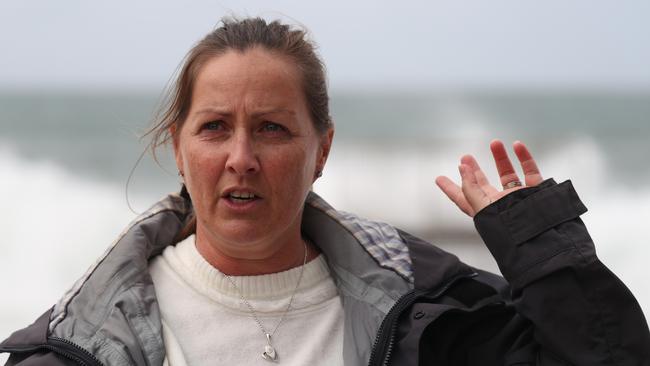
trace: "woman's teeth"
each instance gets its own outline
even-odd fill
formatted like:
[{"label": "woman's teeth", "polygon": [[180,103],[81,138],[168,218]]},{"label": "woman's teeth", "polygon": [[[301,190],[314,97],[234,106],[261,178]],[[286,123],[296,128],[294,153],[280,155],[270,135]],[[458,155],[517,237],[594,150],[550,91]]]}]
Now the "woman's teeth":
[{"label": "woman's teeth", "polygon": [[230,198],[234,200],[242,200],[242,201],[254,199],[255,197],[254,193],[248,192],[237,192],[237,191],[229,194],[229,198]]}]

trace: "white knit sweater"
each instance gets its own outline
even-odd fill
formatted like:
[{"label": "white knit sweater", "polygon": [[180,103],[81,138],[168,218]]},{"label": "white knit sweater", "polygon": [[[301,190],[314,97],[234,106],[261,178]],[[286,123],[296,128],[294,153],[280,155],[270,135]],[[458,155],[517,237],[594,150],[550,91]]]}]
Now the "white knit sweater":
[{"label": "white knit sweater", "polygon": [[[173,366],[228,365],[256,365],[269,366],[273,364],[261,357],[267,339],[254,320],[248,308],[242,302],[239,294],[225,276],[206,261],[196,249],[194,235],[174,246],[167,247],[162,254],[151,261],[149,269],[152,276],[161,312],[163,338],[166,349],[165,365]],[[271,339],[278,356],[278,365],[342,365],[343,312],[339,296],[330,275],[325,258],[321,255],[305,265],[304,273],[290,310]],[[301,267],[282,272],[257,276],[231,276],[244,296],[254,308],[264,327],[270,332],[276,326],[285,310],[300,275]]]}]

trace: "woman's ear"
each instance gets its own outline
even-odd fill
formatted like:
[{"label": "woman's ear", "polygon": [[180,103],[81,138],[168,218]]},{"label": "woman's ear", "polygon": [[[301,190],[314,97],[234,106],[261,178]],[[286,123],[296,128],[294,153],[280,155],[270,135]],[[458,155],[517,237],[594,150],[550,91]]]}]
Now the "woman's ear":
[{"label": "woman's ear", "polygon": [[318,178],[322,172],[326,163],[331,147],[333,139],[334,133],[334,128],[333,126],[328,129],[326,133],[321,136],[320,141],[319,154],[316,166],[316,178]]},{"label": "woman's ear", "polygon": [[169,133],[171,137],[177,168],[180,175],[184,175],[183,166],[183,160],[182,153],[180,149],[180,145],[179,138],[180,131],[178,129],[176,124],[172,124],[169,128]]}]

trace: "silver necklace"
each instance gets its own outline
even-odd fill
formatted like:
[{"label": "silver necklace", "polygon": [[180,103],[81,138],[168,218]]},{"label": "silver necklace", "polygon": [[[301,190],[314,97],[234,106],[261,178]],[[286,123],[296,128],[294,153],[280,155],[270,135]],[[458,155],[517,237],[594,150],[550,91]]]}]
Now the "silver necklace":
[{"label": "silver necklace", "polygon": [[272,344],[272,337],[284,320],[290,309],[294,298],[302,278],[307,260],[307,244],[304,240],[304,255],[303,262],[297,283],[291,296],[289,302],[280,319],[271,332],[268,332],[259,319],[255,310],[248,300],[244,297],[243,293],[236,284],[232,277],[224,273],[224,274],[239,295],[242,303],[246,305],[258,327],[266,338],[266,344],[264,348],[264,351],[261,356],[264,359],[271,362],[277,362],[279,357],[277,352]]}]

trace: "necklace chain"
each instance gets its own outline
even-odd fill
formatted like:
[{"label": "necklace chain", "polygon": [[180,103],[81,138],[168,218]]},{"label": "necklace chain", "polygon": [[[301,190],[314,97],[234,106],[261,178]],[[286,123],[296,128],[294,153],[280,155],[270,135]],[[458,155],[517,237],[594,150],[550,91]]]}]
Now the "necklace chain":
[{"label": "necklace chain", "polygon": [[[254,320],[263,334],[267,339],[267,345],[271,347],[271,338],[279,327],[283,322],[290,309],[296,293],[300,284],[304,271],[307,260],[308,253],[306,240],[304,243],[304,257],[300,273],[296,284],[286,308],[283,313],[280,319],[271,332],[268,332],[258,317],[257,313],[253,307],[243,294],[231,276],[224,273],[225,276],[238,293],[241,300],[249,310]],[[276,359],[274,355],[272,359]],[[274,351],[272,347],[270,349]]]}]

